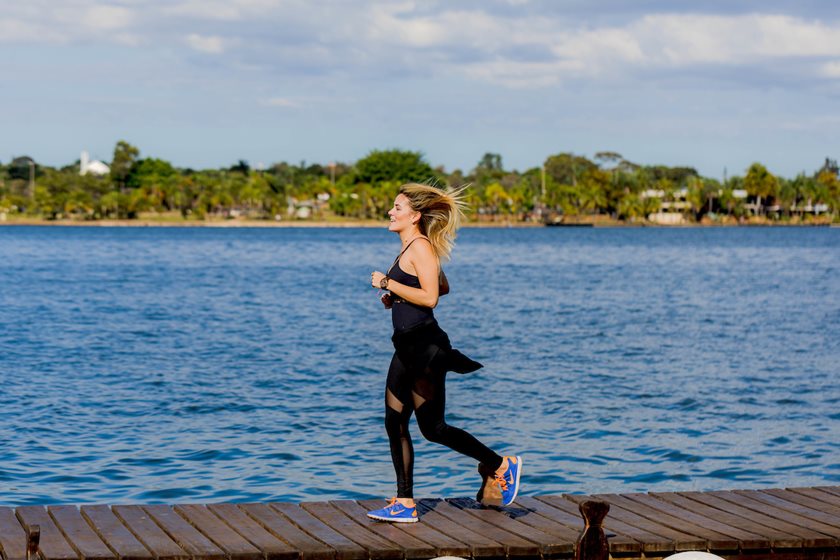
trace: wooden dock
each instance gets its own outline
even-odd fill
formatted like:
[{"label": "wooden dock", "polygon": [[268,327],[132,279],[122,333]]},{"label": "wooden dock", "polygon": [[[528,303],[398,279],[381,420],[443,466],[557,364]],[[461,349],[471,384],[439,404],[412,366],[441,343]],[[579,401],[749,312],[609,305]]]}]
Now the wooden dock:
[{"label": "wooden dock", "polygon": [[[680,551],[699,550],[738,560],[799,559],[840,560],[840,486],[739,491],[661,493],[583,496],[578,495],[521,497],[510,508],[483,508],[472,499],[420,500],[420,523],[401,525],[373,522],[364,513],[385,503],[376,500],[291,503],[183,505],[81,505],[0,507],[0,548],[4,560],[34,560],[36,553],[44,560],[373,560],[427,559],[445,555],[489,559],[514,558],[572,558],[584,524],[578,504],[590,500],[605,502],[611,507],[604,522],[612,558],[660,558]],[[28,552],[27,530],[33,534]]]}]

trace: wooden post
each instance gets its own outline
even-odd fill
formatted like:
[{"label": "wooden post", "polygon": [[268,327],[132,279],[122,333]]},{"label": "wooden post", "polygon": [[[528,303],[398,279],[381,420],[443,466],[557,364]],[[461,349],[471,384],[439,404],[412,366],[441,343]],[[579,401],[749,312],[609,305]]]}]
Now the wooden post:
[{"label": "wooden post", "polygon": [[575,560],[609,560],[609,545],[602,524],[610,508],[608,503],[596,501],[584,501],[579,504],[579,509],[585,521],[585,528],[576,542],[575,553]]},{"label": "wooden post", "polygon": [[26,560],[35,560],[38,558],[38,554],[40,538],[40,525],[27,525],[26,528],[27,545],[26,550]]}]

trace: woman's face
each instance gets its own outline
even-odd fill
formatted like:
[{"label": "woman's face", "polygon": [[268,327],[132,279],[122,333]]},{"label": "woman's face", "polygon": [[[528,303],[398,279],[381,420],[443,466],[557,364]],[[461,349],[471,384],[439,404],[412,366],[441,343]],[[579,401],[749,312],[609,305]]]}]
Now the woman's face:
[{"label": "woman's face", "polygon": [[393,232],[399,232],[404,231],[412,227],[419,213],[413,210],[410,206],[409,199],[403,194],[399,194],[395,199],[393,208],[388,213],[390,219],[390,223],[388,229]]}]

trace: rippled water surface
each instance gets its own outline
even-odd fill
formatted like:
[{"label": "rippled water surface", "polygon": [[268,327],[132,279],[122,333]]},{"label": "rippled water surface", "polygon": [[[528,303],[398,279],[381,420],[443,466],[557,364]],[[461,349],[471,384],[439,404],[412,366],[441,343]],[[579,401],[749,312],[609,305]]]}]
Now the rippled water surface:
[{"label": "rippled water surface", "polygon": [[[384,373],[391,355],[389,318],[368,283],[370,270],[387,268],[399,247],[395,236],[379,229],[247,229],[0,227],[0,504],[262,501],[378,497],[393,495],[393,474],[382,419]],[[498,450],[524,455],[523,493],[632,491],[838,484],[840,473],[840,229],[545,229],[464,229],[447,272],[454,290],[435,311],[455,346],[487,365],[476,374],[448,378],[448,419]],[[417,440],[416,493],[420,496],[473,495],[479,482],[472,461],[434,444]]]}]

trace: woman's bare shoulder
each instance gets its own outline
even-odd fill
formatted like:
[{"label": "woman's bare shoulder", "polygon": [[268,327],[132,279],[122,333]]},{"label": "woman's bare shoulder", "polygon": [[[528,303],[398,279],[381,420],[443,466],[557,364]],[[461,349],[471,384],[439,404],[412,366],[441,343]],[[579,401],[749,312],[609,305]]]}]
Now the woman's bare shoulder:
[{"label": "woman's bare shoulder", "polygon": [[410,247],[408,252],[412,257],[416,256],[421,258],[435,255],[435,252],[430,240],[425,237],[420,237]]}]

